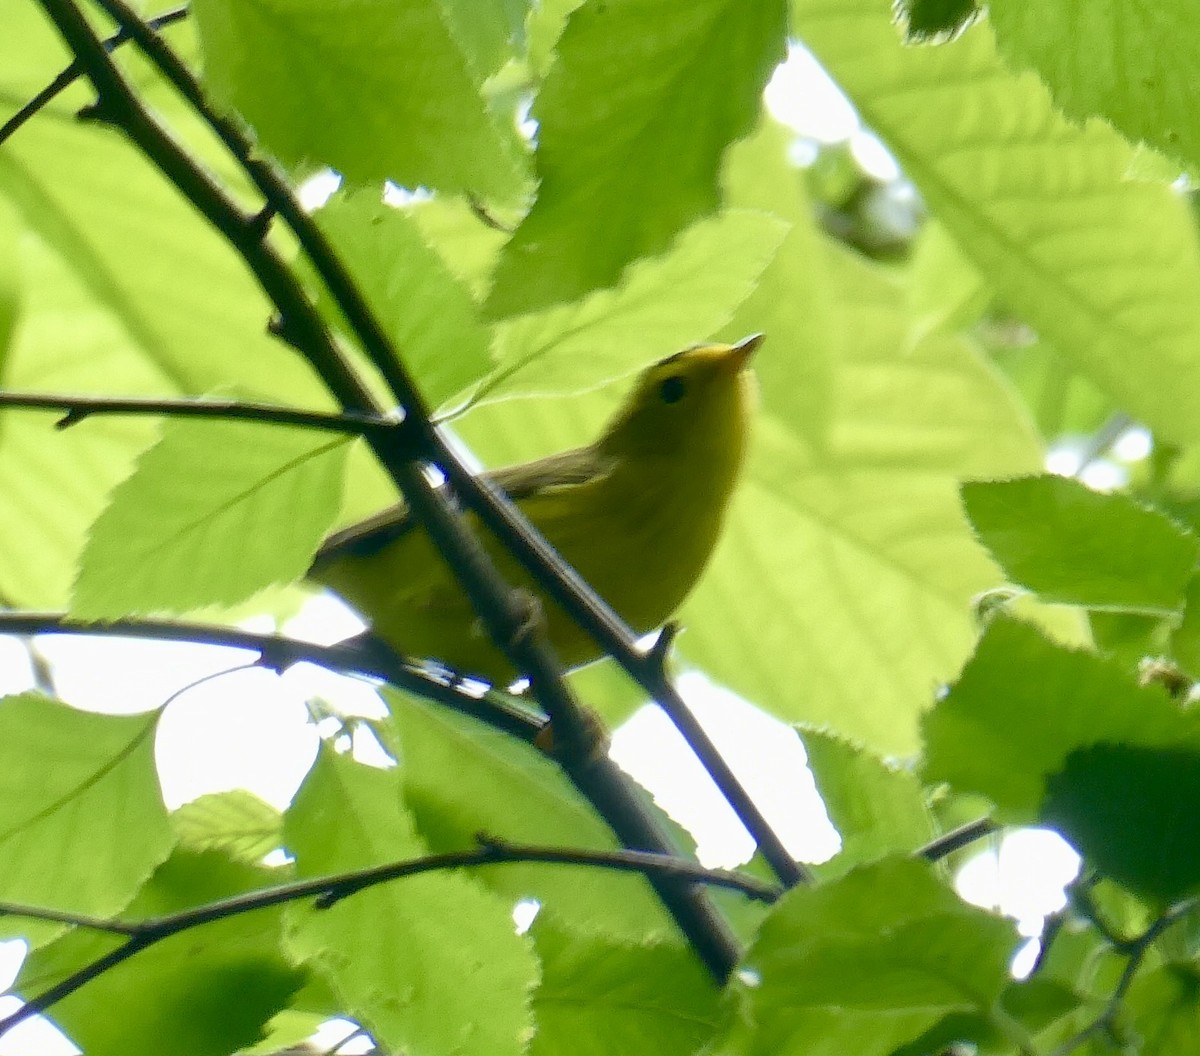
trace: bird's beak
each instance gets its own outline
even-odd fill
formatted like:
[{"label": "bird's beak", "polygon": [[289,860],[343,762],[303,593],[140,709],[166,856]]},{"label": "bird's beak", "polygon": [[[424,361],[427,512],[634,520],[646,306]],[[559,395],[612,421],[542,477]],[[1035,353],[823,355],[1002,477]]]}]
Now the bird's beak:
[{"label": "bird's beak", "polygon": [[745,368],[754,352],[765,340],[765,333],[756,333],[745,338],[731,348],[728,354],[729,358],[729,363],[734,372],[738,372]]}]

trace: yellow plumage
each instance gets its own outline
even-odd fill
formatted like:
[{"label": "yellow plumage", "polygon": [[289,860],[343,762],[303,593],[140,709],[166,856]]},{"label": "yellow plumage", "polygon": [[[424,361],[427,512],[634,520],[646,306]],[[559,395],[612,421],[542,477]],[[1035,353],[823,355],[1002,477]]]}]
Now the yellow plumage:
[{"label": "yellow plumage", "polygon": [[[640,634],[665,622],[695,585],[714,547],[742,459],[753,400],[752,377],[744,367],[762,337],[757,335],[735,346],[715,345],[690,348],[647,368],[601,437],[591,445],[489,474],[564,558]],[[516,675],[510,664],[485,636],[469,603],[427,536],[402,504],[332,536],[318,554],[309,576],[333,589],[369,621],[374,632],[403,654],[434,659],[457,671],[505,684]],[[542,598],[549,641],[566,667],[576,667],[599,658],[595,646],[558,606]],[[480,537],[507,582],[534,590],[530,578],[486,532]]]}]

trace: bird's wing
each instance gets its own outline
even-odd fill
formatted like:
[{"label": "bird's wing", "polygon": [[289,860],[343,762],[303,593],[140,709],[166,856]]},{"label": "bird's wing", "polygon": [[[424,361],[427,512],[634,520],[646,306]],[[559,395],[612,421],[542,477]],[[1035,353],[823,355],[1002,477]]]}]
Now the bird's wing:
[{"label": "bird's wing", "polygon": [[[579,448],[543,458],[533,462],[505,468],[487,474],[488,479],[500,488],[515,502],[557,487],[586,483],[606,473],[611,466],[592,448]],[[327,537],[315,557],[309,573],[318,575],[331,562],[350,556],[364,557],[373,555],[404,536],[416,527],[416,521],[407,505],[401,502]]]}]

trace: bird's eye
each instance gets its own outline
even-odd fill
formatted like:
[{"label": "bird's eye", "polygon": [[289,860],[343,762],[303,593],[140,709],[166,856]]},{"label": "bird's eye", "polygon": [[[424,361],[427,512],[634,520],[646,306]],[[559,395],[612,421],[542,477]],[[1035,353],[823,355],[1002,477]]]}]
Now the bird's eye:
[{"label": "bird's eye", "polygon": [[687,386],[683,376],[673,375],[666,378],[660,383],[659,394],[663,402],[669,404],[675,403],[682,399],[686,393]]}]

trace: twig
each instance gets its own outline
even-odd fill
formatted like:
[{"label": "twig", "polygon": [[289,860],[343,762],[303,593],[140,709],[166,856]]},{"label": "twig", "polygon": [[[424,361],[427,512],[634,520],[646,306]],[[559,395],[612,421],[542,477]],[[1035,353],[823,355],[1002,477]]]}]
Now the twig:
[{"label": "twig", "polygon": [[0,1021],[0,1036],[28,1018],[42,1013],[92,980],[161,941],[200,926],[258,910],[313,898],[316,909],[326,909],[362,890],[407,877],[449,869],[531,863],[591,867],[663,877],[732,889],[756,900],[772,903],[783,892],[755,878],[727,870],[705,868],[690,859],[637,851],[599,851],[514,844],[481,835],[479,848],[427,856],[325,877],[314,878],[263,888],[173,913],[136,921],[104,921],[88,916],[11,903],[0,904],[0,911],[34,920],[48,920],[127,937],[127,942],[68,976]]},{"label": "twig", "polygon": [[914,852],[915,856],[924,858],[931,862],[937,862],[976,841],[998,832],[1001,826],[991,819],[985,817],[965,824],[936,838]]},{"label": "twig", "polygon": [[[7,141],[15,132],[73,83],[84,75],[81,65],[74,61],[52,80],[50,84],[39,92],[0,127],[0,145]],[[188,11],[186,5],[163,13],[147,22],[156,30],[166,27],[187,17]],[[123,29],[102,42],[106,50],[111,52],[129,40],[128,34]]]},{"label": "twig", "polygon": [[473,215],[487,227],[498,232],[509,235],[513,234],[514,228],[503,223],[494,217],[483,202],[472,194],[468,199],[468,205]]},{"label": "twig", "polygon": [[369,1041],[372,1045],[372,1052],[377,1052],[373,1039],[366,1029],[360,1025],[349,1034],[331,1046],[319,1053],[314,1054],[314,1056],[337,1056],[349,1042],[360,1038]]},{"label": "twig", "polygon": [[[736,871],[706,868],[690,859],[634,850],[602,851],[514,844],[480,833],[476,838],[481,845],[478,851],[457,853],[485,856],[465,863],[474,865],[517,862],[592,866],[626,872],[645,873],[656,872],[661,875],[692,880],[708,885],[729,888],[757,901],[772,903],[782,894],[781,888]],[[327,908],[367,887],[407,875],[409,863],[397,863],[363,870],[355,877],[329,884],[327,889],[316,901],[317,908]]]},{"label": "twig", "polygon": [[1096,461],[1101,458],[1133,423],[1135,419],[1123,412],[1113,412],[1090,438],[1088,443],[1080,454],[1079,463],[1071,475],[1078,479]]},{"label": "twig", "polygon": [[143,416],[248,421],[326,431],[360,436],[372,431],[395,429],[400,425],[399,419],[351,412],[335,413],[301,410],[275,405],[222,399],[122,398],[43,393],[0,391],[0,407],[54,410],[65,411],[64,416],[56,423],[56,428],[66,429],[94,416],[106,415]]},{"label": "twig", "polygon": [[29,635],[55,634],[122,637],[159,641],[185,641],[257,652],[260,664],[277,671],[304,661],[323,667],[378,678],[405,691],[439,703],[532,744],[545,725],[546,720],[499,691],[491,690],[477,695],[463,689],[456,679],[444,678],[400,656],[374,638],[358,638],[327,646],[281,636],[207,624],[147,618],[131,618],[102,623],[77,623],[61,612],[0,612],[0,634]]},{"label": "twig", "polygon": [[0,901],[0,917],[16,917],[35,921],[64,924],[82,928],[87,930],[114,934],[128,937],[137,934],[140,926],[126,922],[109,920],[89,915],[43,907],[38,907],[14,902]]},{"label": "twig", "polygon": [[1155,942],[1173,925],[1196,910],[1200,903],[1200,898],[1192,898],[1173,907],[1153,922],[1141,936],[1129,942],[1123,951],[1128,958],[1119,980],[1104,1008],[1095,1020],[1052,1051],[1051,1056],[1066,1056],[1094,1036],[1101,1033],[1112,1034],[1125,997],[1146,956]]},{"label": "twig", "polygon": [[[377,366],[404,411],[404,423],[394,432],[366,437],[469,598],[493,641],[530,680],[533,693],[553,721],[561,766],[627,846],[669,852],[673,841],[626,776],[607,756],[606,745],[596,737],[597,726],[576,703],[549,648],[537,636],[523,634],[523,610],[452,506],[426,479],[419,463],[425,461],[469,474],[430,423],[428,410],[359,290],[311,218],[304,212],[277,166],[254,154],[242,130],[209,107],[192,73],[123,0],[98,0],[227,146],[279,216],[289,224],[370,359]],[[261,230],[141,105],[92,33],[73,0],[39,0],[95,83],[105,117],[123,130],[241,253],[280,311],[281,333],[306,356],[346,410],[371,413],[376,407],[289,270],[261,238]],[[656,876],[651,879],[664,903],[715,977],[725,979],[740,956],[740,946],[729,925],[701,891]]]},{"label": "twig", "polygon": [[[789,887],[812,877],[795,861],[657,662],[639,652],[633,631],[550,546],[499,489],[474,473],[431,424],[431,413],[359,289],[310,216],[301,207],[279,170],[255,154],[240,128],[211,109],[191,72],[123,0],[97,0],[225,143],[274,210],[289,225],[368,356],[391,389],[413,427],[412,441],[426,459],[441,467],[463,504],[471,509],[557,603],[663,707],[756,842],[775,874]],[[382,445],[375,449],[445,558],[460,576],[462,585],[496,644],[530,677],[534,690],[554,722],[561,763],[574,780],[620,782],[620,770],[597,772],[590,760],[596,753],[593,724],[582,712],[562,682],[557,665],[542,643],[518,636],[522,616],[477,545],[439,512],[445,504],[430,501],[429,489],[410,461],[396,467],[395,452]],[[641,845],[659,846],[666,834],[644,817],[641,834],[628,834]]]},{"label": "twig", "polygon": [[1074,883],[1067,890],[1068,903],[1077,914],[1093,926],[1109,945],[1118,952],[1128,955],[1135,951],[1139,940],[1120,935],[1113,929],[1100,910],[1092,895],[1092,889],[1099,878],[1093,874]]}]

